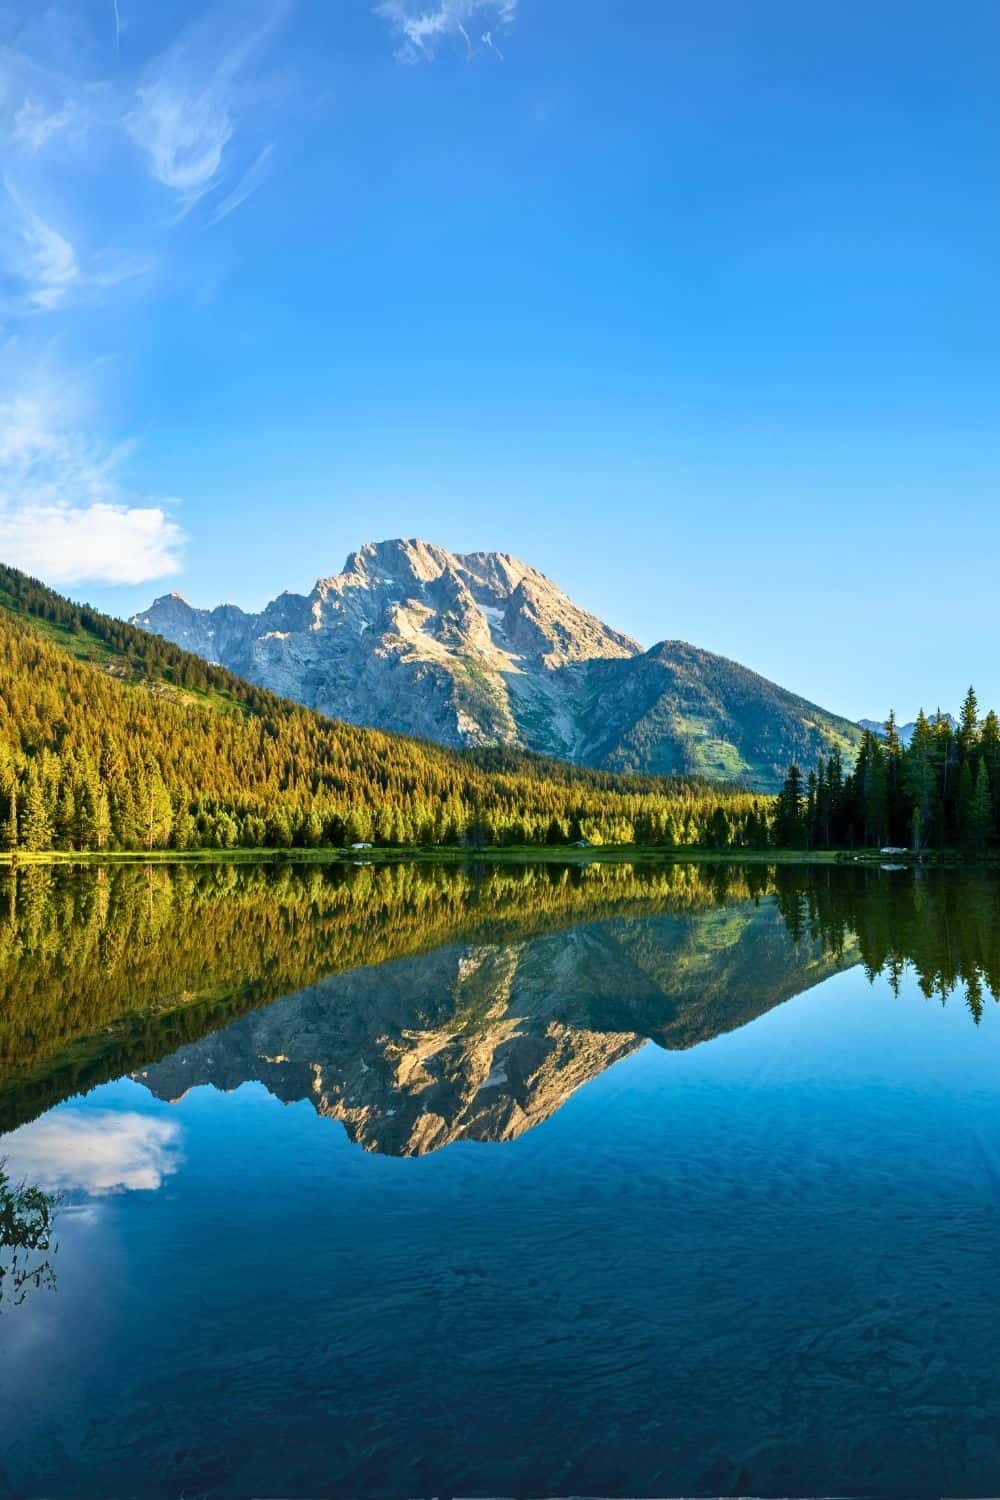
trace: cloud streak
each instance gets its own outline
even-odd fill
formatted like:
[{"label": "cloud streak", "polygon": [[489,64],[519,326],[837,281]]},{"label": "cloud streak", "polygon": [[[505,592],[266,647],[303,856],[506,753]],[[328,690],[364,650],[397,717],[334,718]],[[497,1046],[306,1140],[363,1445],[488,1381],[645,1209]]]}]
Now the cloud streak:
[{"label": "cloud streak", "polygon": [[221,42],[202,27],[189,32],[153,63],[136,91],[134,106],[124,118],[125,129],[135,144],[144,152],[152,178],[176,195],[182,218],[202,197],[221,186],[229,146],[236,136],[237,122],[244,99],[244,75],[248,62],[284,15],[284,3],[273,6],[255,29],[242,32],[234,42],[230,35]]},{"label": "cloud streak", "polygon": [[21,191],[7,179],[0,181],[0,315],[11,319],[34,314],[50,313],[66,308],[73,299],[115,288],[148,272],[154,263],[150,258],[123,257],[107,252],[98,253],[82,265],[74,243],[32,207]]},{"label": "cloud streak", "polygon": [[471,59],[478,49],[473,43],[470,33],[485,27],[479,34],[479,42],[502,60],[502,55],[495,39],[496,33],[506,31],[516,19],[517,0],[441,0],[429,8],[418,0],[380,0],[373,12],[387,23],[397,43],[395,54],[399,61],[410,64],[433,60],[441,46],[456,40],[464,46],[467,58]]},{"label": "cloud streak", "polygon": [[132,138],[147,154],[151,173],[160,184],[174,192],[185,209],[192,207],[215,183],[221,170],[225,149],[234,134],[233,121],[223,95],[210,85],[197,93],[169,78],[159,78],[138,90],[136,108],[126,117],[126,126]]},{"label": "cloud streak", "polygon": [[35,311],[52,310],[62,303],[71,287],[79,280],[80,271],[73,244],[31,208],[8,181],[3,181],[6,209],[0,229],[0,264],[6,272],[7,290],[5,300],[8,311]]},{"label": "cloud streak", "polygon": [[[171,260],[184,231],[177,227],[199,204],[204,227],[219,225],[261,189],[274,165],[273,123],[265,136],[257,117],[263,97],[278,97],[257,64],[292,0],[215,0],[197,10],[198,18],[139,69],[126,69],[127,10],[122,0],[110,0],[97,26],[62,0],[27,5],[17,47],[0,45],[0,557],[56,585],[81,583],[135,584],[179,572],[185,538],[174,517],[174,502],[136,491],[128,481],[132,444],[96,434],[105,426],[93,391],[95,366],[88,370],[86,411],[78,398],[82,385],[58,366],[57,348],[84,325],[72,315],[87,303],[112,302],[114,289]],[[174,202],[174,214],[159,211],[166,193]]]},{"label": "cloud streak", "polygon": [[208,219],[208,226],[215,226],[235,211],[258,190],[267,176],[268,164],[274,150],[274,142],[264,146],[254,161],[233,189],[217,206]]},{"label": "cloud streak", "polygon": [[78,102],[72,97],[64,99],[60,105],[49,109],[34,97],[30,96],[25,98],[15,113],[12,134],[14,143],[34,153],[43,150],[52,138],[61,134],[80,122],[81,112]]}]

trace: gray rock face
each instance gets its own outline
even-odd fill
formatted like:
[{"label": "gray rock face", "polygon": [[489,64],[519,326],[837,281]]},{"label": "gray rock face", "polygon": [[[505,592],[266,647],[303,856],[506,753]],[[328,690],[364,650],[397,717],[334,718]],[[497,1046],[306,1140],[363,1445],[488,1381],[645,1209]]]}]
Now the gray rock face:
[{"label": "gray rock face", "polygon": [[793,756],[806,768],[835,744],[849,756],[861,731],[723,659],[677,641],[663,643],[649,651],[580,608],[543,574],[505,553],[456,554],[416,539],[370,543],[349,556],[342,572],[319,580],[308,596],[284,593],[256,615],[227,604],[211,610],[194,608],[176,594],[164,596],[131,622],[288,698],[349,722],[428,738],[453,747],[508,745],[600,768],[691,772],[746,781],[767,789],[778,783]]},{"label": "gray rock face", "polygon": [[196,609],[174,593],[161,598],[132,622],[283,695],[344,720],[432,738],[452,746],[511,744],[572,757],[581,729],[575,709],[577,679],[566,668],[595,659],[627,659],[642,653],[639,644],[579,608],[543,574],[504,553],[453,554],[423,541],[372,543],[349,555],[342,572],[319,580],[309,597],[284,593],[256,616],[228,604],[211,610]]}]

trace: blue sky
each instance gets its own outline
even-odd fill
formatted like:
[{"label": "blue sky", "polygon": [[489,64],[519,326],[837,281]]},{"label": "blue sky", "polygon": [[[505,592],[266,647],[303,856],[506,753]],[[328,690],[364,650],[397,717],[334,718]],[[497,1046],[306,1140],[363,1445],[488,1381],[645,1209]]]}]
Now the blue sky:
[{"label": "blue sky", "polygon": [[536,564],[583,604],[646,643],[677,636],[728,655],[852,717],[954,705],[970,679],[1000,707],[995,611],[1000,569],[1000,295],[1000,10],[991,4],[643,0],[622,6],[585,0],[251,0],[193,5],[187,0],[0,0],[0,556],[123,615],[175,587],[196,603],[259,606],[284,588],[306,590],[363,541],[415,534],[458,550],[506,549]]}]

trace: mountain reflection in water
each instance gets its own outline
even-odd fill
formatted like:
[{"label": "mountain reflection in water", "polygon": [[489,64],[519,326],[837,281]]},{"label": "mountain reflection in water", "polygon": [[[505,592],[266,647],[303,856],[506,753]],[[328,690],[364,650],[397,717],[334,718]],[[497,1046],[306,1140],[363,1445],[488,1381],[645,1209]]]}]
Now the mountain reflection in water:
[{"label": "mountain reflection in water", "polygon": [[158,1096],[170,1100],[203,1083],[229,1091],[253,1078],[286,1103],[307,1098],[320,1114],[342,1121],[352,1139],[371,1150],[394,1155],[419,1155],[458,1140],[510,1140],[553,1114],[574,1090],[652,1039],[666,1047],[685,1046],[738,1025],[835,970],[838,960],[823,958],[814,939],[795,946],[776,908],[749,904],[680,916],[612,918],[521,942],[451,944],[432,953],[336,976],[253,1014],[136,1075]]},{"label": "mountain reflection in water", "polygon": [[935,1496],[1000,1494],[996,1141],[1000,1136],[1000,1035],[993,1012],[1000,974],[1000,881],[991,873],[819,867],[274,867],[19,869],[0,888],[0,1140],[10,1184],[57,1196],[56,1239],[9,1274],[0,1311],[0,1495],[244,1498],[248,1495],[785,1495]]},{"label": "mountain reflection in water", "polygon": [[686,1048],[739,1027],[846,966],[860,964],[893,980],[912,962],[925,995],[947,997],[958,985],[975,1020],[1000,983],[1000,882],[987,875],[818,867],[595,866],[183,867],[20,870],[5,876],[0,974],[7,1002],[0,1020],[0,1126],[10,1130],[59,1100],[128,1072],[161,1099],[176,1099],[198,1084],[229,1090],[255,1079],[282,1101],[307,1100],[367,1149],[393,1155],[418,1156],[457,1140],[510,1140],[553,1114],[574,1090],[650,1040],[667,1049]]}]

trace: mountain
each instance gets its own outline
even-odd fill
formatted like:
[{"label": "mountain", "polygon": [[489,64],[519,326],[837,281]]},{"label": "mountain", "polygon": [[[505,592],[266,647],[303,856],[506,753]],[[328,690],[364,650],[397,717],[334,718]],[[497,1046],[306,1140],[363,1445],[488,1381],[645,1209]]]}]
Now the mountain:
[{"label": "mountain", "polygon": [[[885,738],[885,721],[881,721],[869,719],[862,719],[857,722],[860,729],[871,733],[881,738]],[[916,727],[916,723],[912,721],[903,725],[897,725],[897,731],[901,742],[904,747],[908,747]],[[950,713],[941,715],[942,719],[950,726],[953,731],[958,729],[958,722]]]},{"label": "mountain", "polygon": [[459,750],[337,721],[278,696],[142,630],[69,601],[12,569],[0,567],[0,849],[46,850],[335,846],[378,841],[385,844],[533,843],[653,841],[719,843],[717,811],[724,812],[725,839],[743,843],[766,836],[765,816],[748,793],[689,780],[618,776],[560,764],[508,749]]},{"label": "mountain", "polygon": [[506,745],[600,769],[696,774],[775,789],[793,758],[806,768],[836,745],[849,759],[861,738],[859,729],[735,663],[680,641],[664,641],[648,650],[579,607],[542,573],[504,553],[454,554],[419,539],[370,543],[349,556],[342,572],[319,580],[309,595],[282,594],[257,615],[227,604],[211,610],[194,608],[177,594],[164,595],[131,622],[273,691],[348,722],[431,738],[451,747]]}]

